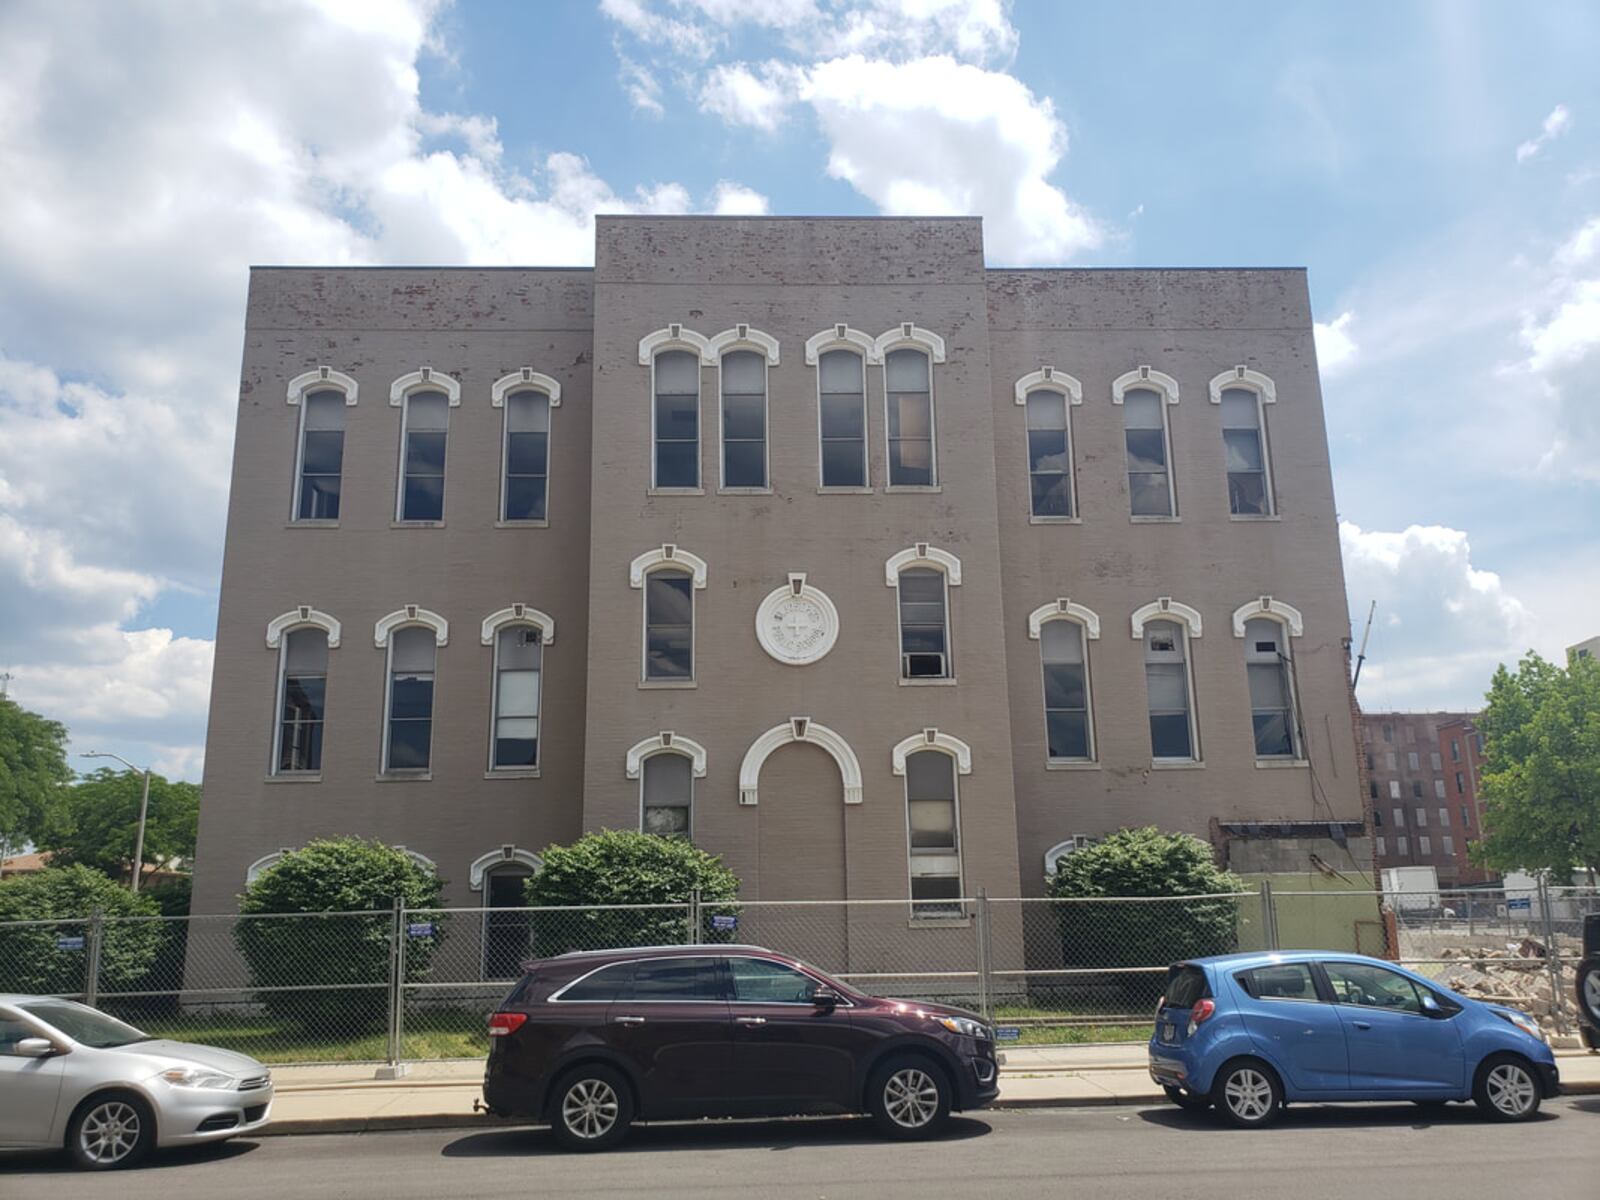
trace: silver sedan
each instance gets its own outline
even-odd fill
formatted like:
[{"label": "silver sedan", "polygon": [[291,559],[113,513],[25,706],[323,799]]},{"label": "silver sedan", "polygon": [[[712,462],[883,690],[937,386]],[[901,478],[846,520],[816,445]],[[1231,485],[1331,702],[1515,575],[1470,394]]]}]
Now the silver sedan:
[{"label": "silver sedan", "polygon": [[261,1129],[269,1120],[273,1090],[269,1071],[253,1058],[222,1049],[152,1038],[130,1025],[77,1002],[49,997],[0,994],[0,1150],[65,1148],[79,1165],[92,1170],[131,1166],[152,1149],[220,1140]]}]

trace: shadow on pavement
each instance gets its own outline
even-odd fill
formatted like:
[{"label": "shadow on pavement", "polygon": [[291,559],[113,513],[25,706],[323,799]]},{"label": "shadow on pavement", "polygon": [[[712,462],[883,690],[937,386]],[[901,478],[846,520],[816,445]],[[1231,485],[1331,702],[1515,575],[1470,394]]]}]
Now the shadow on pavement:
[{"label": "shadow on pavement", "polygon": [[[1511,1126],[1487,1118],[1472,1103],[1422,1107],[1414,1104],[1372,1104],[1366,1103],[1332,1104],[1299,1103],[1290,1105],[1268,1132],[1275,1129],[1294,1130],[1354,1128],[1427,1128],[1449,1126],[1493,1128]],[[1212,1111],[1190,1112],[1174,1108],[1141,1110],[1138,1117],[1145,1122],[1176,1130],[1230,1131],[1240,1133],[1258,1132],[1226,1124]],[[1544,1109],[1524,1125],[1556,1120],[1559,1116]]]},{"label": "shadow on pavement", "polygon": [[[879,1142],[886,1146],[898,1144],[880,1136],[871,1121],[862,1117],[771,1121],[714,1121],[636,1126],[612,1154],[643,1153],[732,1148],[763,1148],[773,1151]],[[545,1128],[523,1128],[471,1134],[449,1143],[440,1151],[444,1157],[487,1157],[567,1154]],[[957,1141],[986,1136],[992,1131],[986,1122],[964,1117],[952,1117],[945,1131],[932,1141],[938,1142]]]},{"label": "shadow on pavement", "polygon": [[[230,1140],[225,1142],[155,1151],[130,1171],[137,1173],[181,1167],[198,1162],[219,1162],[242,1157],[257,1149],[259,1142]],[[76,1175],[82,1173],[64,1152],[39,1151],[0,1152],[0,1174],[19,1173]]]}]

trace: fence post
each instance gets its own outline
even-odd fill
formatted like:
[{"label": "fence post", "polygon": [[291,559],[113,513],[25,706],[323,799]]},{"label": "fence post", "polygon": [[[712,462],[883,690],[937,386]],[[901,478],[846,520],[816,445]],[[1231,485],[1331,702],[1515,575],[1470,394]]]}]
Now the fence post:
[{"label": "fence post", "polygon": [[1271,882],[1264,878],[1260,883],[1260,901],[1262,913],[1263,932],[1266,943],[1266,949],[1273,950],[1279,949],[1279,937],[1276,907]]},{"label": "fence post", "polygon": [[92,1007],[96,1005],[98,997],[98,983],[102,958],[102,947],[104,932],[104,912],[97,908],[92,911],[88,925],[85,958],[84,1003]]},{"label": "fence post", "polygon": [[977,946],[978,988],[979,1011],[986,1020],[990,1019],[992,1012],[991,992],[992,944],[991,911],[986,887],[980,890],[977,899],[975,927]]},{"label": "fence post", "polygon": [[1563,1036],[1569,1033],[1564,1012],[1561,958],[1557,941],[1547,874],[1540,873],[1537,882],[1539,901],[1542,915],[1543,937],[1546,953],[1546,960],[1551,979],[1552,993],[1551,1011],[1556,1023],[1558,1033]]},{"label": "fence post", "polygon": [[696,888],[692,890],[686,913],[686,944],[693,945],[703,940],[701,933],[700,902],[700,890]]},{"label": "fence post", "polygon": [[392,902],[392,913],[390,925],[390,946],[386,1066],[378,1070],[377,1078],[396,1078],[403,1074],[400,1064],[404,967],[403,952],[405,937],[405,914],[402,900],[397,897]]}]

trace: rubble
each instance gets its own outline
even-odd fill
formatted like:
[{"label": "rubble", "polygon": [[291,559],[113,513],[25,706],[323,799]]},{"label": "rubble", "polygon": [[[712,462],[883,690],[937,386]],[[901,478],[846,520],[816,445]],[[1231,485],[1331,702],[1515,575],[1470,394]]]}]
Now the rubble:
[{"label": "rubble", "polygon": [[1436,977],[1439,983],[1467,997],[1519,1009],[1534,1017],[1548,1035],[1575,1027],[1577,1016],[1569,969],[1562,974],[1564,986],[1559,996],[1554,996],[1547,946],[1530,936],[1517,942],[1506,942],[1504,950],[1482,947],[1444,948],[1438,958],[1446,964]]}]

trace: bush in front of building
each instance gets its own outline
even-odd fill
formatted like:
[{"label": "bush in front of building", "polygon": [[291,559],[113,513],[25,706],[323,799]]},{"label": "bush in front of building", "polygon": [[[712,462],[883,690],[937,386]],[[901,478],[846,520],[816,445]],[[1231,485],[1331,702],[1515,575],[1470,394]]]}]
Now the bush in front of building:
[{"label": "bush in front of building", "polygon": [[[1049,895],[1063,902],[1055,906],[1065,966],[1077,968],[1164,967],[1175,960],[1231,952],[1238,942],[1238,903],[1232,894],[1244,890],[1241,879],[1216,865],[1210,844],[1189,834],[1165,833],[1152,826],[1137,829],[1123,829],[1061,858],[1049,883]],[[1165,985],[1165,971],[1110,973],[1096,980],[1099,992],[1111,991],[1125,1004],[1152,1006]],[[1190,897],[1186,899],[1125,899],[1135,897]]]},{"label": "bush in front of building", "polygon": [[388,992],[396,934],[406,937],[406,980],[424,977],[444,933],[439,913],[429,913],[420,937],[395,928],[393,906],[397,898],[405,908],[436,909],[443,884],[435,872],[399,850],[376,841],[348,837],[315,841],[286,854],[253,881],[241,897],[241,917],[234,929],[234,939],[247,964],[258,1000],[271,1015],[293,1023],[311,1034],[370,1032],[382,1026],[389,1008]]},{"label": "bush in front of building", "polygon": [[[540,958],[575,950],[606,949],[636,945],[679,944],[705,936],[690,937],[685,906],[698,891],[704,913],[730,914],[740,886],[738,878],[714,856],[681,837],[666,837],[634,831],[603,830],[586,835],[570,846],[551,846],[542,851],[543,868],[527,881],[527,903],[541,909],[561,907],[569,911],[540,911],[533,914],[534,954]],[[594,907],[615,905],[648,906],[627,908]]]},{"label": "bush in front of building", "polygon": [[0,992],[85,994],[92,947],[91,916],[97,912],[108,919],[101,924],[98,987],[100,991],[121,991],[147,975],[156,961],[164,936],[163,922],[150,920],[120,921],[114,918],[151,917],[159,912],[156,901],[145,895],[135,895],[103,874],[80,864],[17,876],[0,881]]}]

